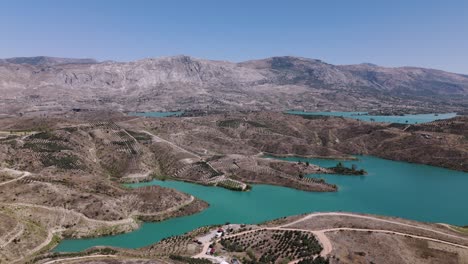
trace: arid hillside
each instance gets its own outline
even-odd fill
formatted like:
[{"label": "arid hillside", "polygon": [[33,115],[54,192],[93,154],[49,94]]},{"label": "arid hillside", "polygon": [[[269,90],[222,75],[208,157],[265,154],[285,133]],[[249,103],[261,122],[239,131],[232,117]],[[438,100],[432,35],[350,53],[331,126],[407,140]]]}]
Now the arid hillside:
[{"label": "arid hillside", "polygon": [[15,114],[36,111],[46,111],[69,110],[73,108],[136,111],[164,111],[181,109],[252,110],[270,110],[281,111],[289,109],[322,110],[352,110],[381,111],[388,113],[395,111],[416,112],[465,112],[468,107],[468,76],[429,69],[405,67],[399,68],[386,68],[368,64],[350,65],[332,65],[319,60],[295,57],[276,57],[260,60],[237,63],[199,59],[186,56],[177,56],[126,62],[98,62],[87,59],[68,59],[43,57],[0,59],[0,114]]},{"label": "arid hillside", "polygon": [[[10,263],[19,262],[54,246],[61,237],[82,237],[108,235],[135,230],[139,225],[138,220],[158,221],[173,217],[196,213],[207,207],[206,203],[192,196],[174,190],[156,186],[133,189],[124,188],[120,183],[128,180],[124,177],[130,175],[138,179],[149,179],[152,167],[145,162],[151,163],[151,154],[142,150],[131,134],[112,123],[87,123],[59,128],[68,121],[50,120],[36,126],[38,120],[12,120],[8,120],[9,131],[5,132],[7,136],[0,139],[0,215],[3,223],[9,223],[0,229],[0,262]],[[22,129],[13,130],[17,123]]]},{"label": "arid hillside", "polygon": [[445,167],[464,171],[468,171],[468,138],[467,129],[468,118],[463,116],[419,125],[406,125],[365,122],[337,117],[304,117],[277,113],[259,112],[246,114],[224,114],[199,117],[153,119],[155,118],[141,118],[126,122],[132,127],[140,127],[147,130],[188,150],[199,155],[214,156],[236,154],[250,156],[262,153],[268,153],[281,156],[286,155],[291,155],[317,157],[350,158],[350,155],[373,155],[393,160],[399,160]]},{"label": "arid hillside", "polygon": [[443,224],[429,224],[399,218],[338,212],[328,212],[291,216],[256,225],[241,225],[236,223],[214,226],[202,227],[180,236],[174,236],[147,247],[136,249],[106,248],[96,248],[83,252],[68,254],[43,254],[36,257],[37,263],[52,263],[56,261],[63,263],[129,264],[134,263],[197,263],[201,264],[220,263],[224,261],[246,263],[285,263],[318,264],[378,263],[385,264],[437,264],[442,263],[465,264],[468,259],[468,234],[464,231],[457,231],[456,227]]},{"label": "arid hillside", "polygon": [[[330,184],[321,179],[304,177],[305,174],[336,172],[334,168],[323,168],[312,164],[281,161],[264,157],[265,154],[350,159],[353,154],[373,155],[389,159],[416,162],[467,171],[468,150],[467,117],[461,117],[419,125],[402,125],[365,122],[334,117],[305,117],[267,112],[217,114],[197,117],[150,118],[125,116],[119,113],[103,112],[65,112],[60,115],[44,118],[17,117],[0,119],[0,218],[4,224],[0,230],[0,260],[8,262],[20,261],[46,251],[62,237],[80,237],[106,235],[130,231],[138,227],[137,219],[147,221],[159,221],[168,218],[196,213],[207,207],[206,203],[192,196],[174,190],[156,186],[133,189],[123,187],[120,183],[146,181],[154,178],[171,179],[221,187],[238,191],[246,191],[255,183],[279,185],[309,191],[330,192],[339,191],[336,185]],[[188,240],[187,245],[194,243]]]}]

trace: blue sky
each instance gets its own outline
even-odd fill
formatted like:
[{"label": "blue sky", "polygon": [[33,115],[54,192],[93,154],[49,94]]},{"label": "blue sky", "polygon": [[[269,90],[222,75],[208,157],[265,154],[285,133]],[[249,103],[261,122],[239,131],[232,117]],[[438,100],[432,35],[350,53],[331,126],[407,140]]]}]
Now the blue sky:
[{"label": "blue sky", "polygon": [[402,0],[385,1],[381,0],[276,1],[210,0],[132,1],[112,0],[0,0],[0,57],[29,56],[43,55],[62,57],[88,57],[106,60],[126,61],[144,58],[183,54],[210,59],[238,61],[275,56],[291,55],[321,59],[334,64],[352,64],[366,62],[387,66],[421,66],[468,74],[468,1]]}]

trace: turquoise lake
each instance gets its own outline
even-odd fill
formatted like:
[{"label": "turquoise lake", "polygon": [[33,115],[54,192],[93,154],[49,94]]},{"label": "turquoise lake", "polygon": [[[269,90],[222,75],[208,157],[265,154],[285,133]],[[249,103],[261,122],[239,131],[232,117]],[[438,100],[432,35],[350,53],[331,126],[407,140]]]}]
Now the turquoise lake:
[{"label": "turquoise lake", "polygon": [[[335,193],[320,193],[306,192],[288,188],[266,185],[253,185],[251,192],[237,192],[215,187],[210,187],[175,181],[155,181],[129,185],[133,187],[156,185],[172,188],[191,194],[209,203],[210,207],[203,211],[194,215],[176,218],[156,223],[143,223],[140,229],[126,234],[88,239],[74,239],[62,241],[54,250],[67,252],[80,251],[93,246],[104,245],[131,248],[147,246],[169,236],[182,234],[198,227],[212,224],[235,223],[257,223],[285,216],[311,212],[340,211],[368,213],[399,217],[428,222],[442,222],[459,225],[468,225],[468,173],[460,172],[431,166],[392,161],[369,156],[358,156],[359,161],[342,161],[347,166],[355,165],[368,171],[368,176],[314,175],[312,177],[321,177],[339,186],[339,191]],[[337,160],[294,158],[290,157],[281,159],[293,161],[305,161],[327,167],[336,165]]]},{"label": "turquoise lake", "polygon": [[[394,116],[390,116],[368,115],[367,112],[314,112],[292,111],[286,111],[287,114],[302,115],[327,116],[333,116],[349,118],[365,121],[372,122],[398,123],[407,124],[411,124],[424,123],[431,122],[436,120],[447,119],[457,116],[457,113],[430,114],[418,114],[414,115]],[[179,111],[175,112],[133,112],[128,114],[132,116],[154,117],[159,118],[163,117],[180,116],[183,114],[183,111]]]},{"label": "turquoise lake", "polygon": [[179,111],[175,112],[137,112],[129,113],[129,115],[134,116],[154,117],[164,117],[179,116],[184,112],[182,111]]},{"label": "turquoise lake", "polygon": [[389,116],[369,115],[365,112],[314,112],[292,111],[286,111],[285,113],[289,114],[300,115],[331,116],[335,116],[355,119],[364,121],[373,122],[397,123],[406,124],[411,124],[424,123],[431,122],[436,120],[447,119],[457,116],[456,113],[430,114],[418,114],[414,115],[394,116]]}]

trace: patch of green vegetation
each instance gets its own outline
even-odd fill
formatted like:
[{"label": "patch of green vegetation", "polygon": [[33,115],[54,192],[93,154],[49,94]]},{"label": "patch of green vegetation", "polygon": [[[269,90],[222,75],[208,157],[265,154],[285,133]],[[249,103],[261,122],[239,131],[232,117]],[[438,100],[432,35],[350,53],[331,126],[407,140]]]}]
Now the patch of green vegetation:
[{"label": "patch of green vegetation", "polygon": [[178,261],[183,263],[196,264],[212,264],[212,262],[210,260],[202,258],[201,259],[188,257],[184,256],[176,255],[171,255],[168,257],[172,260]]},{"label": "patch of green vegetation", "polygon": [[58,157],[52,155],[48,155],[41,158],[41,160],[42,164],[47,167],[51,166],[55,166],[62,169],[75,169],[79,168],[78,163],[79,159],[75,156],[71,155],[62,156]]},{"label": "patch of green vegetation", "polygon": [[151,173],[151,178],[163,181],[170,180],[172,179],[172,177],[165,175],[154,173],[152,175]]},{"label": "patch of green vegetation", "polygon": [[48,251],[53,248],[57,245],[58,245],[61,240],[60,237],[54,234],[52,238],[52,239],[49,244],[48,244],[39,251],[33,256],[35,256]]},{"label": "patch of green vegetation", "polygon": [[298,264],[329,264],[329,259],[326,259],[320,256],[319,256],[315,258],[306,258],[299,261]]},{"label": "patch of green vegetation", "polygon": [[32,134],[29,138],[33,139],[37,139],[54,140],[60,140],[60,138],[51,132],[49,131],[42,131],[44,132],[35,133],[37,134]]},{"label": "patch of green vegetation", "polygon": [[252,126],[257,127],[263,127],[263,128],[267,127],[267,126],[258,122],[252,121],[247,121],[245,122]]},{"label": "patch of green vegetation", "polygon": [[240,187],[231,186],[222,184],[218,184],[218,186],[219,186],[226,189],[234,191],[242,191],[244,190]]},{"label": "patch of green vegetation", "polygon": [[17,141],[15,139],[11,139],[9,136],[8,138],[0,140],[0,144],[3,144],[8,145],[12,148],[16,148],[17,146]]},{"label": "patch of green vegetation", "polygon": [[67,127],[62,129],[64,130],[71,133],[75,132],[79,129],[76,127]]},{"label": "patch of green vegetation", "polygon": [[220,243],[223,247],[229,251],[234,252],[242,252],[244,251],[244,247],[236,241],[226,240],[227,239],[222,239],[220,242]]},{"label": "patch of green vegetation", "polygon": [[206,161],[201,161],[194,163],[194,164],[198,165],[204,169],[211,171],[211,177],[214,177],[222,175],[223,174],[219,172],[214,170]]},{"label": "patch of green vegetation", "polygon": [[[300,259],[309,257],[320,253],[322,247],[313,235],[299,231],[281,231],[283,230],[269,231],[261,230],[256,233],[238,237],[225,238],[220,241],[221,245],[229,251],[238,252],[246,252],[247,256],[242,259],[242,263],[256,264],[265,263],[278,263],[287,259]],[[264,236],[265,232],[270,233],[268,236]]]},{"label": "patch of green vegetation", "polygon": [[122,146],[128,146],[129,141],[128,143],[128,141],[112,141],[112,144]]},{"label": "patch of green vegetation", "polygon": [[230,119],[226,120],[222,120],[217,122],[217,124],[219,127],[223,127],[238,128],[240,126],[241,120],[239,119]]},{"label": "patch of green vegetation", "polygon": [[[57,245],[58,245],[61,240],[60,237],[54,234],[50,242],[38,251],[30,256],[29,256],[27,261],[24,263],[36,263],[36,258],[41,258],[37,256],[39,256],[48,251]],[[43,233],[43,236],[48,236],[47,232],[44,228],[34,221],[28,221],[26,222],[25,222],[27,226],[31,228],[37,232]]]},{"label": "patch of green vegetation", "polygon": [[242,185],[237,182],[227,179],[228,180],[224,180],[217,183],[217,186],[227,189],[235,191],[243,191]]},{"label": "patch of green vegetation", "polygon": [[128,130],[127,131],[128,133],[138,141],[148,141],[152,139],[152,136],[149,135],[145,133],[139,132]]},{"label": "patch of green vegetation", "polygon": [[346,167],[341,163],[343,162],[339,162],[335,167],[331,167],[327,168],[330,169],[334,171],[335,173],[345,175],[364,175],[368,173],[363,169],[358,170],[356,165],[354,163],[351,168]]},{"label": "patch of green vegetation", "polygon": [[468,226],[452,226],[453,229],[458,230],[456,231],[463,233],[467,233],[468,235]]},{"label": "patch of green vegetation", "polygon": [[128,134],[126,132],[122,131],[118,131],[117,134],[119,137],[124,138],[128,138]]},{"label": "patch of green vegetation", "polygon": [[255,121],[244,121],[240,119],[229,119],[225,120],[222,120],[217,122],[217,124],[219,127],[223,127],[238,128],[242,122],[250,125],[254,127],[265,127],[267,126],[263,124]]},{"label": "patch of green vegetation", "polygon": [[69,148],[63,145],[59,144],[55,142],[39,143],[28,142],[23,145],[23,148],[27,148],[32,150],[36,152],[58,152],[64,150],[68,150]]},{"label": "patch of green vegetation", "polygon": [[387,127],[392,127],[401,129],[405,129],[408,125],[409,124],[396,123],[392,123]]},{"label": "patch of green vegetation", "polygon": [[[9,134],[4,138],[0,138],[0,142],[3,141],[15,139],[20,137],[19,135],[13,134]],[[6,136],[1,134],[3,133],[0,132],[0,136]]]},{"label": "patch of green vegetation", "polygon": [[321,115],[312,115],[302,114],[304,115],[300,114],[293,114],[285,113],[289,115],[299,116],[305,119],[312,120],[327,120],[332,117],[329,116]]}]

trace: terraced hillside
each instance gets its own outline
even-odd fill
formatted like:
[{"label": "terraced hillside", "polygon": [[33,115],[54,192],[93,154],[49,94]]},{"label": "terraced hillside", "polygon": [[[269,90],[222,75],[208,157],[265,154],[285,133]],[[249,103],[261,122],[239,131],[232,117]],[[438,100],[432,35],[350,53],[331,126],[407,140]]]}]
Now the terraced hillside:
[{"label": "terraced hillside", "polygon": [[149,151],[143,152],[145,138],[135,133],[136,138],[127,131],[110,122],[93,122],[58,128],[53,126],[48,129],[25,134],[15,133],[0,140],[0,205],[0,213],[11,226],[11,230],[3,230],[1,236],[0,261],[12,262],[16,259],[28,258],[55,245],[60,237],[100,236],[130,231],[138,227],[138,218],[148,221],[158,221],[172,217],[195,213],[205,208],[207,204],[191,196],[174,190],[156,186],[133,189],[123,188],[119,182],[136,179],[149,171],[158,169]]},{"label": "terraced hillside", "polygon": [[[0,257],[2,261],[29,259],[51,247],[62,237],[95,236],[125,232],[138,227],[136,220],[159,221],[167,218],[195,213],[205,208],[207,204],[193,197],[174,190],[155,186],[129,190],[121,186],[122,182],[146,181],[155,178],[167,178],[217,186],[240,191],[249,189],[249,183],[267,183],[311,191],[336,191],[337,187],[321,180],[304,177],[305,174],[322,173],[334,173],[333,169],[322,168],[313,164],[288,162],[265,158],[264,154],[283,156],[292,155],[333,158],[352,158],[350,154],[369,154],[388,158],[429,164],[467,171],[468,141],[466,131],[467,117],[462,117],[418,125],[379,124],[331,117],[311,119],[277,113],[233,113],[193,117],[156,119],[87,112],[75,114],[73,118],[0,118],[0,131],[4,131],[0,140],[0,214],[7,227],[0,230]],[[197,245],[192,241],[183,246],[192,248]]]},{"label": "terraced hillside", "polygon": [[245,235],[241,235],[220,240],[220,244],[229,252],[250,252],[242,263],[281,263],[290,260],[300,259],[319,254],[322,250],[322,246],[320,244],[311,233],[298,231],[268,230],[259,230]]},{"label": "terraced hillside", "polygon": [[467,131],[468,117],[462,116],[447,120],[435,121],[427,124],[409,125],[373,123],[336,117],[303,117],[278,113],[262,112],[254,113],[239,113],[211,115],[199,117],[154,119],[150,118],[128,121],[129,125],[145,129],[199,156],[210,157],[222,156],[223,158],[214,158],[212,164],[219,164],[221,170],[237,170],[237,165],[222,161],[228,159],[235,160],[231,154],[244,156],[243,161],[247,169],[255,160],[254,156],[267,153],[281,156],[290,155],[330,158],[351,158],[350,155],[372,155],[389,159],[413,162],[445,167],[468,172],[468,138]]}]

